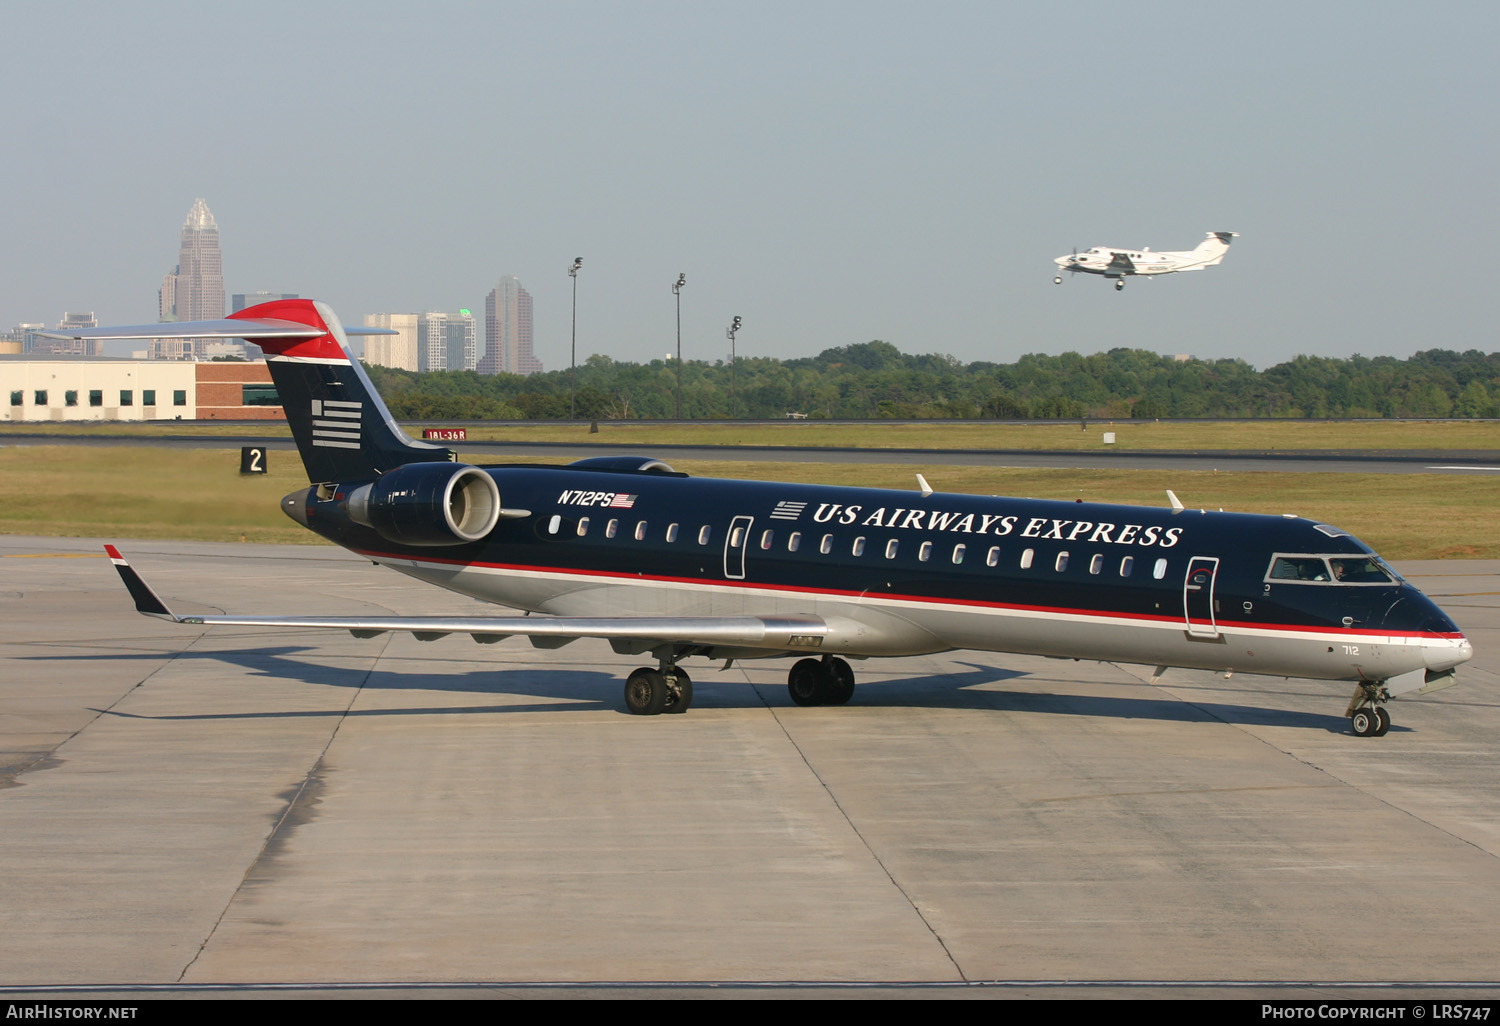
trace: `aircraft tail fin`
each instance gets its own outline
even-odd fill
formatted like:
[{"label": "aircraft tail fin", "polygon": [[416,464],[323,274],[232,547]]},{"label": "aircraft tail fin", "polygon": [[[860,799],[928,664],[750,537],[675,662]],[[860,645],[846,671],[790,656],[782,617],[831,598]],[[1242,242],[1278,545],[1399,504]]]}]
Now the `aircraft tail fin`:
[{"label": "aircraft tail fin", "polygon": [[1232,239],[1238,237],[1238,233],[1230,232],[1208,232],[1206,238],[1191,252],[1202,260],[1200,266],[1210,266],[1219,264],[1228,250]]},{"label": "aircraft tail fin", "polygon": [[230,320],[259,326],[285,322],[321,330],[314,338],[300,334],[256,334],[253,339],[265,352],[268,366],[310,481],[325,482],[373,476],[407,463],[455,460],[454,451],[412,440],[401,431],[359,362],[350,354],[345,329],[329,306],[305,298],[266,302],[230,315]]},{"label": "aircraft tail fin", "polygon": [[345,328],[327,305],[307,299],[286,299],[255,305],[220,320],[81,329],[47,334],[57,337],[79,339],[240,338],[255,342],[265,351],[267,363],[310,481],[320,483],[374,477],[394,467],[410,463],[452,461],[456,455],[452,450],[409,439],[400,429],[358,361],[350,354],[348,334],[392,334],[379,329]]}]

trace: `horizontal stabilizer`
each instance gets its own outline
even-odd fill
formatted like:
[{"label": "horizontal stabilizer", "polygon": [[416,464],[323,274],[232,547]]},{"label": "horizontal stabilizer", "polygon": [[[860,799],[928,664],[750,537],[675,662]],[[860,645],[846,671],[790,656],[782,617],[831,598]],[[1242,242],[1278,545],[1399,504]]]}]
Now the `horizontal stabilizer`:
[{"label": "horizontal stabilizer", "polygon": [[[142,325],[76,329],[69,331],[37,332],[44,337],[80,340],[86,339],[103,340],[153,339],[176,338],[311,339],[327,335],[327,330],[298,322],[275,319],[218,319],[192,322],[166,322]],[[345,335],[394,335],[399,333],[392,329],[376,328],[344,327]]]}]

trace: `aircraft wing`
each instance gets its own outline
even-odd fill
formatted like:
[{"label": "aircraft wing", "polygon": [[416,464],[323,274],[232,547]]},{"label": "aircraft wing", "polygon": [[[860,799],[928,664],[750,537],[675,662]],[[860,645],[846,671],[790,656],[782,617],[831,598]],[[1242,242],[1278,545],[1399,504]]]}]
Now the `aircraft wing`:
[{"label": "aircraft wing", "polygon": [[1123,253],[1116,252],[1112,254],[1112,259],[1106,270],[1106,273],[1112,272],[1135,273],[1135,265],[1131,259]]},{"label": "aircraft wing", "polygon": [[420,640],[435,640],[450,634],[469,634],[480,643],[494,643],[512,636],[528,636],[535,647],[556,648],[583,637],[607,640],[620,652],[643,652],[656,645],[676,643],[703,646],[781,651],[818,649],[833,630],[824,618],[791,616],[679,617],[597,617],[535,616],[459,617],[427,616],[364,616],[354,617],[206,615],[173,613],[113,545],[104,547],[135,602],[137,612],[186,624],[337,629],[365,638],[388,632],[410,632]]}]

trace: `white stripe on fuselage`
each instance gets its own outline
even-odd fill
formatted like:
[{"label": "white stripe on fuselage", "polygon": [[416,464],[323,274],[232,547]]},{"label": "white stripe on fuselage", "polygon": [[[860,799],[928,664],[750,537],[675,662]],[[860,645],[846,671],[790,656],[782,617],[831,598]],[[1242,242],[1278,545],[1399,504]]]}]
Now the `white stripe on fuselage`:
[{"label": "white stripe on fuselage", "polygon": [[[515,597],[522,588],[485,579],[499,578],[537,592],[536,583],[546,581],[566,585],[533,607],[544,612],[577,615],[618,615],[619,596],[609,599],[607,609],[546,608],[545,602],[565,598],[569,593],[600,588],[634,591],[650,586],[654,598],[673,591],[691,593],[679,609],[653,610],[650,615],[705,615],[705,599],[720,596],[733,599],[729,609],[712,609],[717,615],[744,614],[751,602],[762,612],[784,613],[788,604],[805,614],[858,617],[858,609],[873,609],[897,615],[955,648],[985,650],[974,635],[982,631],[1007,640],[992,650],[1068,655],[1080,658],[1149,662],[1156,657],[1125,657],[1115,645],[1095,651],[1083,650],[1073,631],[1080,627],[1156,631],[1148,648],[1165,639],[1174,645],[1184,642],[1186,618],[1165,613],[1158,618],[1111,612],[1022,607],[993,603],[806,590],[765,585],[738,586],[731,583],[669,580],[534,568],[435,562],[363,553],[377,562],[462,594],[516,608]],[[1352,630],[1326,630],[1288,626],[1266,627],[1220,622],[1216,627],[1225,644],[1289,642],[1330,648],[1330,662],[1377,671],[1377,661],[1343,649],[1383,645],[1409,653],[1399,664],[1402,672],[1424,665],[1411,650],[1462,648],[1462,640]],[[1209,653],[1200,649],[1192,662],[1175,661],[1173,665],[1233,666],[1252,673],[1260,662],[1251,652],[1238,659],[1225,647],[1221,659],[1201,658]],[[1294,675],[1340,679],[1351,675],[1320,674],[1309,669]],[[935,621],[961,617],[962,629]],[[955,629],[966,637],[953,640]]]}]

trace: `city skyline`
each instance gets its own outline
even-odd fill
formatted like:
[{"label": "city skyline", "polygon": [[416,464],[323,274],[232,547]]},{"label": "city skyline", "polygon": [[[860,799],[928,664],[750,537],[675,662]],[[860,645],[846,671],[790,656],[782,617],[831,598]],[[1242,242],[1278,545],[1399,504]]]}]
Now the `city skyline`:
[{"label": "city skyline", "polygon": [[[1500,212],[1487,198],[1500,147],[1487,104],[1500,82],[1488,43],[1500,30],[1500,7],[1464,0],[1437,6],[1367,3],[1153,6],[1116,19],[1078,5],[1019,5],[940,0],[917,17],[889,0],[739,7],[652,0],[625,5],[304,5],[214,6],[151,0],[127,9],[22,4],[7,15],[13,39],[68,41],[61,57],[45,45],[15,47],[6,60],[13,81],[48,84],[0,110],[0,126],[28,155],[0,166],[0,184],[13,203],[0,256],[0,323],[49,322],[62,310],[93,309],[102,323],[149,323],[185,208],[204,195],[224,232],[232,289],[280,288],[329,303],[349,324],[374,311],[475,308],[503,270],[521,279],[534,299],[534,354],[554,369],[569,361],[572,259],[579,255],[577,354],[644,362],[676,347],[671,281],[682,271],[693,284],[681,298],[684,357],[715,360],[725,355],[724,324],[741,314],[740,356],[792,358],[878,338],[908,352],[1012,362],[1027,354],[1133,348],[1272,364],[1307,356],[1406,356],[1426,348],[1494,347],[1494,301],[1486,282],[1453,252],[1493,234]],[[1054,256],[1094,245],[1178,250],[1217,230],[1240,232],[1231,258],[1213,272],[1134,283],[1119,293],[1088,280],[1052,284]],[[427,76],[354,74],[327,59],[331,42],[343,51],[443,53],[441,67]],[[462,158],[434,160],[415,138],[462,140]],[[211,73],[181,78],[185,53],[212,59]]]}]

